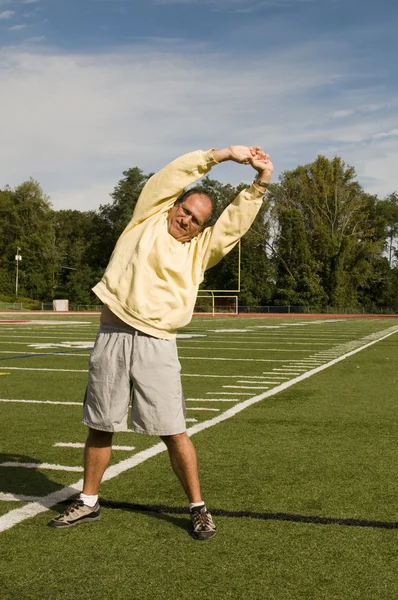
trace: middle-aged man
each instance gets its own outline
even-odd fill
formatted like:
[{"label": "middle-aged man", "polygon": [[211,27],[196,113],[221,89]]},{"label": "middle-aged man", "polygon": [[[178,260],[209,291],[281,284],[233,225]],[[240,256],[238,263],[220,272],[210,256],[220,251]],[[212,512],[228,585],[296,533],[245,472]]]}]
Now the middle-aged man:
[{"label": "middle-aged man", "polygon": [[[131,429],[135,432],[158,436],[166,443],[172,467],[189,499],[193,538],[208,539],[216,533],[216,528],[201,495],[195,448],[186,432],[185,408],[176,343],[176,330],[190,323],[199,286],[203,280],[205,270],[217,264],[235,245],[251,226],[260,208],[273,168],[268,156],[257,146],[232,146],[224,149],[192,152],[176,159],[148,180],[138,200],[131,220],[118,240],[103,278],[93,289],[104,305],[101,315],[101,325],[89,363],[89,379],[85,398],[83,423],[89,427],[85,450],[83,491],[67,510],[50,521],[51,527],[66,528],[82,523],[101,519],[98,492],[103,475],[110,459],[113,433],[127,429],[127,416],[133,387]],[[211,198],[199,189],[183,190],[205,174],[216,164],[228,160],[251,165],[258,173],[252,185],[242,191],[224,211],[213,226],[206,226],[213,210]]]}]

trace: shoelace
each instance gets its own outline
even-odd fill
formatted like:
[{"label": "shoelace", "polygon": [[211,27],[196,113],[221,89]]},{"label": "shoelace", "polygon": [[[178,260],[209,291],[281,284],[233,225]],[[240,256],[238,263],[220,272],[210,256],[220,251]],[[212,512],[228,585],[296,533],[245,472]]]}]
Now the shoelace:
[{"label": "shoelace", "polygon": [[75,500],[62,514],[62,516],[67,516],[71,513],[72,513],[76,510],[82,506],[82,501],[78,500]]},{"label": "shoelace", "polygon": [[195,530],[199,528],[199,527],[204,528],[209,528],[213,526],[211,519],[208,513],[206,512],[193,511],[192,516],[192,517],[194,521],[194,528]]}]

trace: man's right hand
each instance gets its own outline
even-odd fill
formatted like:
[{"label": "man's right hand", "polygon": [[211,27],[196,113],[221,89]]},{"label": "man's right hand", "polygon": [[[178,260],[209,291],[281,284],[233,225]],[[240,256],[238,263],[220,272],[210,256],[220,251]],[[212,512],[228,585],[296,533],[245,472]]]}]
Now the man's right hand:
[{"label": "man's right hand", "polygon": [[213,156],[216,162],[223,162],[228,160],[232,160],[241,164],[250,164],[258,173],[258,178],[265,183],[268,183],[273,173],[273,165],[268,155],[262,150],[260,146],[237,146],[230,146],[226,148],[213,151]]},{"label": "man's right hand", "polygon": [[216,162],[223,162],[229,160],[237,162],[241,164],[251,164],[251,160],[254,155],[262,149],[258,146],[231,146],[226,148],[213,151],[213,156]]}]

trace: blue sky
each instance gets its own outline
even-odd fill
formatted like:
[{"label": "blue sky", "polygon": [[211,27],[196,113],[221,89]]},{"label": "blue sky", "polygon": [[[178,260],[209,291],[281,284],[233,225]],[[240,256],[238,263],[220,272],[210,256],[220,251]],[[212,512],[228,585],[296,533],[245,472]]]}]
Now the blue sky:
[{"label": "blue sky", "polygon": [[[92,209],[110,201],[109,194],[127,167],[138,166],[146,172],[155,171],[177,156],[191,150],[235,144],[261,145],[270,153],[275,165],[275,182],[283,171],[314,160],[318,154],[338,155],[355,168],[363,189],[382,198],[398,189],[398,2],[394,0],[267,0],[62,0],[0,0],[0,99],[1,163],[0,186],[17,185],[31,176],[38,180],[56,208]],[[212,171],[214,178],[234,184],[252,179],[251,167],[225,163]]]}]

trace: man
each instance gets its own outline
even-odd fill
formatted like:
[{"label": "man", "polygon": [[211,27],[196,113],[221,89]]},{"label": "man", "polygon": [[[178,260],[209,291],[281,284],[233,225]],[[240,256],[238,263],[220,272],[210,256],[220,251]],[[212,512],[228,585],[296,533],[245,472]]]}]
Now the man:
[{"label": "man", "polygon": [[[100,520],[98,493],[102,477],[110,459],[113,433],[125,430],[132,386],[133,390],[131,429],[136,432],[159,436],[167,446],[172,467],[189,499],[193,538],[208,539],[215,534],[216,528],[201,496],[196,453],[185,427],[185,403],[182,391],[176,344],[176,330],[190,322],[199,286],[203,279],[205,270],[217,264],[249,229],[257,214],[273,170],[269,157],[257,146],[232,146],[226,149],[193,152],[178,158],[149,179],[140,195],[131,220],[119,238],[103,278],[93,289],[104,305],[101,317],[101,325],[89,363],[89,380],[85,398],[83,422],[89,427],[85,450],[83,491],[67,510],[50,521],[51,527],[66,528],[85,522]],[[185,188],[195,182],[216,164],[228,160],[251,165],[258,173],[251,187],[242,191],[226,209],[212,227],[206,226],[212,212],[212,202],[208,195],[197,189],[183,193]]]}]

